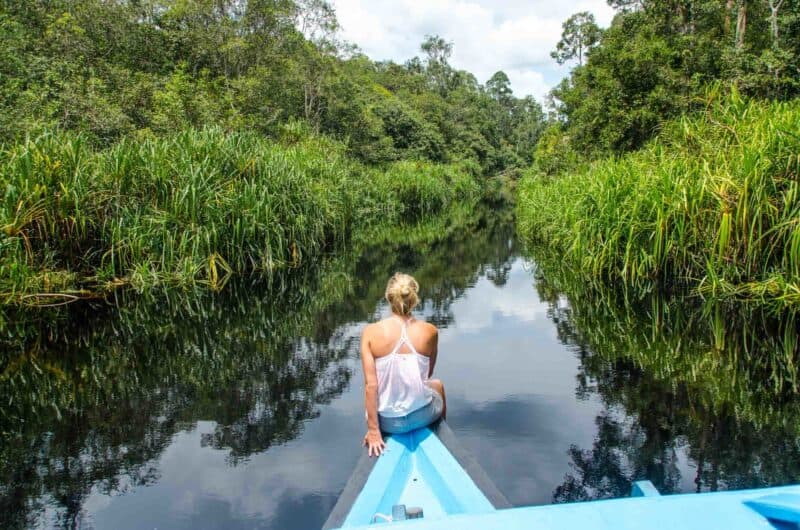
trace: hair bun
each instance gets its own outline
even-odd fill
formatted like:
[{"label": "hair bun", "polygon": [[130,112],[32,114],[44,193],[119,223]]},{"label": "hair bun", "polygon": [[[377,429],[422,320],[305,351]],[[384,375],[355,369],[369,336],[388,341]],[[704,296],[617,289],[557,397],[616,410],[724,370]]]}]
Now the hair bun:
[{"label": "hair bun", "polygon": [[419,300],[417,293],[419,286],[415,279],[412,276],[398,272],[393,275],[388,282],[385,294],[386,300],[390,303],[393,312],[402,315],[408,315],[413,308],[418,304]]}]

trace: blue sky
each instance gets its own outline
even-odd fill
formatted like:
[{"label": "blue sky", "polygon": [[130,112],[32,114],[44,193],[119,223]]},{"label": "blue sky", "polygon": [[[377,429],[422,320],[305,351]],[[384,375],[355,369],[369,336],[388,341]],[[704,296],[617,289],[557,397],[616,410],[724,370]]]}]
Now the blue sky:
[{"label": "blue sky", "polygon": [[613,16],[613,11],[604,0],[388,0],[333,0],[344,39],[357,45],[372,59],[402,62],[420,53],[419,46],[426,34],[438,34],[455,44],[451,62],[455,67],[470,71],[483,83],[497,70],[506,71],[516,96],[533,95],[542,103],[548,91],[568,73],[569,66],[558,66],[549,55],[560,38],[562,22],[572,14],[581,11],[591,11],[601,27],[607,27]]}]

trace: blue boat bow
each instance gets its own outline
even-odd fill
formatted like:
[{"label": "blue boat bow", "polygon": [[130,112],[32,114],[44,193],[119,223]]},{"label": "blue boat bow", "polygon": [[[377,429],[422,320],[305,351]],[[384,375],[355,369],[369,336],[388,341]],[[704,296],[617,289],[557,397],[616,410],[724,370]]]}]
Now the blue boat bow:
[{"label": "blue boat bow", "polygon": [[[417,530],[642,530],[649,529],[798,530],[800,522],[800,485],[735,491],[661,496],[650,481],[635,482],[629,498],[540,506],[513,508],[472,457],[463,450],[446,423],[440,422],[437,426],[387,438],[387,451],[379,458],[362,457],[322,530],[399,527]],[[413,520],[399,520],[418,514],[423,517]]]}]

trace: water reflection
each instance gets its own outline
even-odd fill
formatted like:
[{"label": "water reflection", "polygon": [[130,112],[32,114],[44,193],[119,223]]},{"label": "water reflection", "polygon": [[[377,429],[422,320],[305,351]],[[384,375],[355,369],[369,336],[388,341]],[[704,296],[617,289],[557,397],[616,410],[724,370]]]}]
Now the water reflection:
[{"label": "water reflection", "polygon": [[126,295],[114,305],[63,308],[41,320],[18,319],[2,335],[3,358],[0,460],[0,527],[133,528],[316,528],[324,521],[355,464],[364,427],[357,341],[362,326],[387,310],[380,301],[387,277],[397,269],[412,272],[422,283],[422,316],[442,327],[437,375],[447,382],[450,426],[513,504],[526,505],[627,495],[632,481],[648,477],[665,493],[788,483],[800,478],[799,408],[796,393],[796,321],[718,307],[709,308],[665,296],[638,298],[585,285],[545,254],[535,254],[533,262],[518,256],[511,219],[501,213],[461,209],[449,217],[366,235],[349,255],[333,257],[312,270],[299,270],[272,283],[233,282],[220,294],[172,291],[153,298]]},{"label": "water reflection", "polygon": [[[341,461],[324,449],[323,439],[338,431],[350,442],[362,427],[352,414],[308,439],[301,432],[329,423],[317,420],[323,408],[349,388],[357,355],[359,324],[372,318],[386,278],[398,268],[415,271],[423,285],[422,299],[432,318],[443,324],[452,321],[450,306],[484,271],[501,268],[511,254],[511,224],[505,219],[465,209],[446,219],[431,219],[411,227],[380,234],[353,250],[354,255],[334,257],[317,267],[268,284],[235,282],[218,295],[205,292],[164,293],[155,298],[123,295],[116,306],[72,306],[19,326],[4,337],[3,395],[8,397],[0,418],[3,440],[0,450],[0,508],[2,528],[41,526],[78,527],[194,527],[198,526],[305,528],[303,513],[320,523],[331,507],[359,451],[356,443]],[[314,470],[331,468],[331,460],[340,463],[332,489],[308,488],[315,483]],[[296,445],[299,437],[309,446],[303,452]],[[135,502],[121,502],[123,492]]]},{"label": "water reflection", "polygon": [[563,342],[573,348],[582,363],[577,376],[577,395],[597,394],[602,399],[603,411],[596,416],[597,436],[588,450],[574,443],[569,450],[573,468],[552,495],[557,502],[624,496],[629,492],[633,480],[650,479],[662,493],[746,488],[788,483],[800,480],[800,411],[797,398],[797,319],[795,315],[770,316],[757,308],[723,306],[657,293],[636,296],[593,285],[574,277],[553,257],[542,251],[537,254],[536,284],[539,295],[550,303],[549,314]]}]

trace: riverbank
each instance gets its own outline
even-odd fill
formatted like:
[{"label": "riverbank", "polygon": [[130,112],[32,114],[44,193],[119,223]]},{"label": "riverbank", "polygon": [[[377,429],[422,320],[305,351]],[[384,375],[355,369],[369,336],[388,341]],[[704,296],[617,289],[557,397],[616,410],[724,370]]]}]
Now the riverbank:
[{"label": "riverbank", "polygon": [[345,144],[287,125],[279,142],[253,133],[227,133],[220,129],[189,130],[158,139],[124,140],[108,149],[96,150],[80,134],[52,133],[0,150],[0,187],[5,191],[0,207],[0,248],[0,302],[6,306],[58,304],[86,297],[101,297],[123,285],[139,290],[159,285],[187,286],[201,283],[218,290],[230,274],[257,273],[270,276],[281,270],[298,268],[330,249],[342,247],[357,232],[443,211],[455,203],[478,200],[481,186],[466,166],[403,161],[379,167],[367,166],[347,157]]},{"label": "riverbank", "polygon": [[570,173],[554,177],[531,174],[521,180],[518,195],[518,228],[525,239],[552,247],[586,277],[612,283],[619,282],[646,289],[658,286],[689,288],[694,294],[725,300],[748,300],[780,309],[800,306],[800,201],[797,178],[800,173],[800,137],[796,133],[800,117],[800,101],[770,102],[747,100],[734,91],[728,95],[710,93],[704,112],[668,123],[654,142],[637,153],[600,161]]}]

